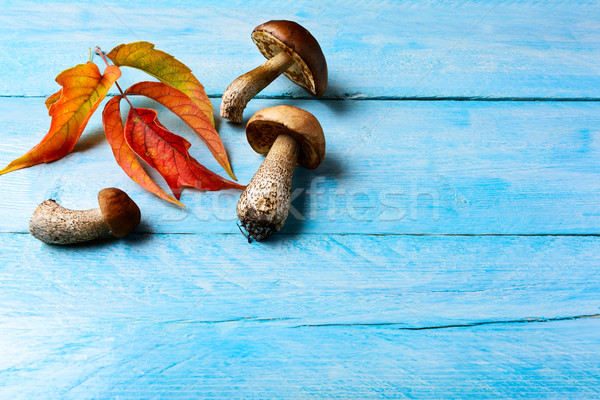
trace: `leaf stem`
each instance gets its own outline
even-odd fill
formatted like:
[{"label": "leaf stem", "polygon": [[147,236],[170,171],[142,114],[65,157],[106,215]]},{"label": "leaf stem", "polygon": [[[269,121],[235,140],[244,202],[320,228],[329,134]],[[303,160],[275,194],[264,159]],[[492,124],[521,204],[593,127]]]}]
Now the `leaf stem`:
[{"label": "leaf stem", "polygon": [[[116,80],[115,84],[121,94],[122,97],[128,102],[130,106],[134,111],[137,115],[137,110],[135,110],[135,108],[129,100],[120,86]],[[108,68],[109,65],[108,60],[99,46],[95,46],[94,48],[94,52],[102,57]]]}]

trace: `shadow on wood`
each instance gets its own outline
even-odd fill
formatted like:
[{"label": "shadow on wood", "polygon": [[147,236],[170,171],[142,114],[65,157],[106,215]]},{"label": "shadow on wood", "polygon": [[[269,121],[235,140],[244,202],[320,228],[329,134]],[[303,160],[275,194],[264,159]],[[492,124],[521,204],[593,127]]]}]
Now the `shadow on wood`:
[{"label": "shadow on wood", "polygon": [[102,126],[99,126],[94,129],[89,129],[85,131],[78,141],[73,150],[72,153],[84,152],[97,146],[101,143],[106,141],[104,131]]},{"label": "shadow on wood", "polygon": [[321,165],[316,170],[309,170],[305,168],[298,167],[295,171],[292,193],[292,207],[285,226],[282,229],[281,233],[302,233],[302,225],[314,215],[319,200],[318,195],[323,191],[324,179],[328,181],[327,186],[344,178],[345,173],[342,161],[337,153],[326,154],[326,155]]}]

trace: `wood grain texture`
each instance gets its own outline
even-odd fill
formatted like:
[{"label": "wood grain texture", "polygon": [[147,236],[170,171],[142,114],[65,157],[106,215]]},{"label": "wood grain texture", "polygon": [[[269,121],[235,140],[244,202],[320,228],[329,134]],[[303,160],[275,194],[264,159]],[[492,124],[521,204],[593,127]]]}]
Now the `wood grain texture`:
[{"label": "wood grain texture", "polygon": [[[483,102],[331,101],[289,100],[288,104],[308,110],[320,120],[326,134],[327,152],[323,163],[317,170],[295,169],[293,209],[284,230],[288,233],[501,234],[598,234],[600,223],[598,196],[600,189],[600,102]],[[5,200],[0,206],[0,232],[27,232],[28,219],[38,204],[51,197],[68,208],[94,208],[97,191],[113,186],[126,190],[141,207],[143,218],[141,232],[172,233],[237,233],[235,207],[240,191],[205,193],[186,188],[182,197],[186,210],[171,206],[140,188],[119,169],[103,136],[99,115],[94,115],[74,154],[54,163],[41,165],[0,177],[0,194]],[[13,99],[0,99],[0,129],[3,139],[0,161],[5,164],[22,154],[36,142],[48,123],[42,99]],[[265,157],[254,153],[246,142],[244,128],[218,119],[218,127],[236,174],[242,184],[247,184]],[[222,170],[200,140],[176,117],[164,110],[160,113],[161,121],[174,132],[180,133],[192,142],[191,154],[213,171]],[[280,100],[256,100],[248,107],[248,117],[261,108],[281,104]]]},{"label": "wood grain texture", "polygon": [[[59,398],[342,398],[466,397],[489,398],[563,397],[590,398],[598,396],[600,338],[597,334],[600,319],[581,316],[598,314],[600,307],[597,263],[600,237],[436,237],[281,235],[276,242],[248,245],[240,235],[147,235],[74,247],[51,247],[23,234],[1,234],[0,304],[1,398],[28,399],[49,396]],[[441,326],[476,323],[480,326],[445,327]],[[531,319],[564,319],[530,323]]]},{"label": "wood grain texture", "polygon": [[[565,98],[600,97],[600,77],[597,61],[600,57],[600,4],[596,1],[407,1],[279,1],[276,6],[266,1],[150,1],[80,0],[75,2],[49,1],[0,1],[0,54],[3,61],[0,65],[0,96],[47,96],[55,92],[54,78],[60,71],[87,60],[89,48],[97,45],[108,51],[118,44],[142,40],[153,42],[159,48],[172,54],[192,68],[210,95],[219,97],[236,77],[260,65],[265,60],[249,39],[253,27],[271,19],[293,19],[308,28],[319,41],[327,58],[330,74],[328,97],[358,98],[405,97],[526,97]],[[265,96],[308,97],[307,93],[282,77],[262,92]],[[121,82],[132,83],[144,75],[127,69]]]}]

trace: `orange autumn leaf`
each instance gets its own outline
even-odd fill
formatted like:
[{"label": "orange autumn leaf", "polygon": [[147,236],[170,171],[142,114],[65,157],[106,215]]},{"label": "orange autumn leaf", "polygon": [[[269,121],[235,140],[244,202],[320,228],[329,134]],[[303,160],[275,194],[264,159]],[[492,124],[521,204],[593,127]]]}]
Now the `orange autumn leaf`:
[{"label": "orange autumn leaf", "polygon": [[161,198],[180,206],[185,206],[160,188],[144,170],[142,166],[136,157],[135,153],[130,149],[125,140],[123,124],[121,119],[120,106],[120,101],[123,96],[114,96],[106,105],[102,115],[105,134],[108,141],[112,149],[115,159],[119,165],[129,177],[145,189],[155,194]]},{"label": "orange autumn leaf", "polygon": [[132,86],[125,91],[126,94],[142,95],[156,101],[169,109],[183,120],[205,143],[215,158],[219,163],[232,178],[236,179],[234,175],[221,139],[219,135],[211,122],[200,108],[185,94],[177,89],[160,82],[140,82]]},{"label": "orange autumn leaf", "polygon": [[132,108],[127,118],[125,130],[125,139],[130,148],[141,158],[161,174],[177,199],[181,196],[182,186],[189,186],[208,191],[213,191],[231,188],[236,189],[244,189],[245,187],[222,177],[205,168],[189,154],[188,150],[191,145],[187,140],[167,130],[157,119],[157,112],[151,109],[139,108]]},{"label": "orange autumn leaf", "polygon": [[205,92],[203,86],[192,73],[188,67],[170,55],[154,48],[154,44],[147,42],[141,41],[128,44],[122,44],[114,48],[106,55],[115,65],[132,67],[144,71],[162,82],[179,90],[192,99],[205,114],[214,126],[213,106]]},{"label": "orange autumn leaf", "polygon": [[0,171],[0,175],[16,170],[45,162],[49,162],[62,158],[71,152],[82,133],[89,119],[106,95],[110,87],[121,75],[120,69],[116,66],[108,66],[102,75],[97,66],[92,63],[78,65],[64,71],[56,77],[56,82],[63,87],[59,92],[54,94],[46,101],[52,121],[49,131],[41,142],[21,157],[13,161],[6,167]]}]

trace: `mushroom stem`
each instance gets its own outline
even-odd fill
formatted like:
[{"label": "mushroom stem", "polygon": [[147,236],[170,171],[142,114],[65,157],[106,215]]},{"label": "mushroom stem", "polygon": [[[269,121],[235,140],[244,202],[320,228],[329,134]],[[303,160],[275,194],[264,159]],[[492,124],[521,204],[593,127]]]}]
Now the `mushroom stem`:
[{"label": "mushroom stem", "polygon": [[286,135],[279,135],[273,144],[264,161],[242,194],[237,205],[237,214],[242,226],[247,230],[249,236],[258,241],[265,239],[275,232],[279,231],[284,225],[290,210],[292,182],[297,160],[299,148],[298,143],[293,137]]},{"label": "mushroom stem", "polygon": [[291,66],[295,62],[289,54],[282,50],[277,55],[270,59],[260,66],[234,80],[223,94],[220,111],[220,116],[236,123],[241,123],[243,120],[243,112],[247,104],[251,99]]},{"label": "mushroom stem", "polygon": [[73,210],[67,209],[59,205],[53,200],[47,200],[40,204],[34,213],[30,221],[30,231],[33,236],[46,243],[53,244],[67,244],[84,242],[109,235],[110,229],[105,222],[100,208],[85,210]]}]

